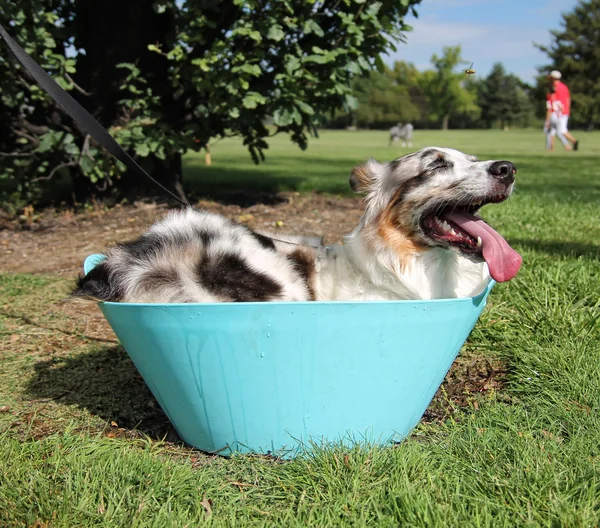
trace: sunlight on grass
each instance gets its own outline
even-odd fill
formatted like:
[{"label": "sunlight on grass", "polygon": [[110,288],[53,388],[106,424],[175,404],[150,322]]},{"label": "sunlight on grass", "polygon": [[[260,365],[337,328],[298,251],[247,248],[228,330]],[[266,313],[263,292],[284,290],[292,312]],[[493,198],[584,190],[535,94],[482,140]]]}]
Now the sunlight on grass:
[{"label": "sunlight on grass", "polygon": [[247,189],[271,192],[284,191],[312,191],[351,194],[347,179],[352,167],[370,157],[383,161],[389,161],[407,153],[432,145],[456,148],[483,158],[509,159],[517,164],[520,176],[529,181],[528,169],[535,168],[535,181],[548,171],[554,181],[560,169],[565,177],[556,179],[555,184],[568,183],[572,180],[583,182],[581,167],[592,168],[600,154],[600,133],[578,133],[582,151],[568,153],[559,149],[551,153],[544,151],[544,137],[541,131],[517,130],[508,132],[498,131],[416,131],[412,148],[388,147],[388,136],[386,131],[320,131],[320,137],[311,139],[308,150],[302,151],[283,134],[269,139],[270,147],[266,152],[266,161],[258,166],[254,164],[244,146],[236,139],[219,140],[211,147],[213,164],[206,167],[203,153],[191,153],[184,159],[186,188],[200,196],[222,195],[226,191]]}]

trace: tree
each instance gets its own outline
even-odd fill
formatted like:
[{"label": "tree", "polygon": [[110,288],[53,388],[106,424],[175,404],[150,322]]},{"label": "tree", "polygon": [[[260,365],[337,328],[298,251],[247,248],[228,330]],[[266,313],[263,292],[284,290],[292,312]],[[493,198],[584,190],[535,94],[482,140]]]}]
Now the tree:
[{"label": "tree", "polygon": [[457,113],[474,113],[479,112],[472,93],[464,89],[463,85],[465,78],[464,70],[456,71],[457,67],[467,64],[461,57],[461,46],[454,47],[444,47],[442,56],[433,55],[431,61],[435,70],[428,70],[423,73],[422,80],[422,88],[427,98],[431,112],[431,120],[436,121],[441,120],[443,130],[448,130],[450,115]]},{"label": "tree", "polygon": [[354,95],[358,101],[358,108],[353,113],[353,125],[368,128],[386,128],[400,122],[413,122],[421,116],[419,110],[412,102],[407,84],[395,74],[395,70],[385,67],[383,72],[373,71],[368,77],[356,79],[354,83]]},{"label": "tree", "polygon": [[572,97],[572,121],[575,126],[582,125],[591,128],[600,121],[600,0],[580,0],[579,4],[570,12],[562,14],[561,29],[551,31],[552,41],[549,46],[537,46],[546,53],[551,61],[549,65],[540,69],[540,73],[547,73],[554,69],[561,71],[564,80],[570,88]]},{"label": "tree", "polygon": [[[350,89],[351,79],[373,69],[381,53],[390,50],[409,28],[403,19],[421,0],[386,0],[370,3],[360,0],[333,2],[326,0],[113,0],[74,2],[70,0],[0,0],[4,26],[21,45],[115,135],[157,179],[183,194],[181,156],[189,149],[200,149],[213,138],[239,134],[255,162],[263,160],[270,130],[263,124],[270,115],[277,131],[287,133],[302,149],[307,146],[309,132],[315,133],[319,117],[341,106],[356,104]],[[0,177],[14,181],[23,195],[31,197],[34,181],[64,175],[73,178],[80,199],[99,189],[123,189],[138,183],[98,147],[35,86],[31,86],[27,73],[7,59],[7,53],[0,54]]]},{"label": "tree", "polygon": [[519,78],[512,74],[507,74],[502,63],[496,63],[487,77],[479,83],[477,93],[477,103],[481,109],[481,119],[487,128],[491,128],[497,123],[502,128],[507,128],[513,126],[528,126],[531,122],[534,109],[527,92],[527,86]]}]

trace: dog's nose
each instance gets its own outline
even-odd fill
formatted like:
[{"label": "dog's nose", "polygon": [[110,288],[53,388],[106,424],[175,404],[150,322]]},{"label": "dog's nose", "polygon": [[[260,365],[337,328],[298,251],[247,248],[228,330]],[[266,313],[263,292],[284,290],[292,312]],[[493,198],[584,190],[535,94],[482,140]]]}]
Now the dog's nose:
[{"label": "dog's nose", "polygon": [[510,184],[514,181],[516,172],[517,172],[515,165],[511,162],[507,161],[497,161],[492,163],[489,169],[490,174],[495,178],[506,184]]}]

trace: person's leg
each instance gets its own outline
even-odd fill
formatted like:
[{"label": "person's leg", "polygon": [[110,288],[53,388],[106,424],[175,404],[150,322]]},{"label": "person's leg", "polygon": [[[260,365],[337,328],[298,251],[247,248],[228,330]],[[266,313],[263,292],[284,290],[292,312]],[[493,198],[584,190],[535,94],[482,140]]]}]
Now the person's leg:
[{"label": "person's leg", "polygon": [[561,116],[553,114],[550,119],[550,131],[553,137],[557,136],[558,138],[564,146],[566,150],[570,151],[572,149],[563,133],[564,127],[564,123]]},{"label": "person's leg", "polygon": [[556,133],[556,130],[551,125],[547,133],[547,150],[552,151],[554,150],[554,137]]},{"label": "person's leg", "polygon": [[564,147],[567,151],[571,151],[573,149],[572,148],[564,134],[559,130],[556,130],[556,135],[563,145]]},{"label": "person's leg", "polygon": [[559,133],[563,135],[566,139],[572,143],[574,150],[578,150],[578,140],[572,135],[568,131],[568,122],[569,116],[563,115],[561,118],[559,129]]}]

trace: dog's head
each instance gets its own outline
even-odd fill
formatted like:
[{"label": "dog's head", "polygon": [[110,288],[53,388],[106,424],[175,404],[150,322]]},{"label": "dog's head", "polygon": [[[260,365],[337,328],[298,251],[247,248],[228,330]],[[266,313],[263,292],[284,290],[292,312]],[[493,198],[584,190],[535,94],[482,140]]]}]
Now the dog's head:
[{"label": "dog's head", "polygon": [[443,247],[467,255],[482,255],[488,264],[491,277],[500,282],[509,280],[517,273],[522,259],[504,239],[476,214],[483,205],[504,202],[513,191],[516,171],[514,164],[508,161],[482,161],[454,149],[430,147],[385,164],[371,160],[353,169],[350,179],[350,185],[354,191],[366,194],[366,209],[362,227],[371,239],[375,238],[398,253],[400,258],[405,258],[407,254],[423,251],[431,247]]}]

